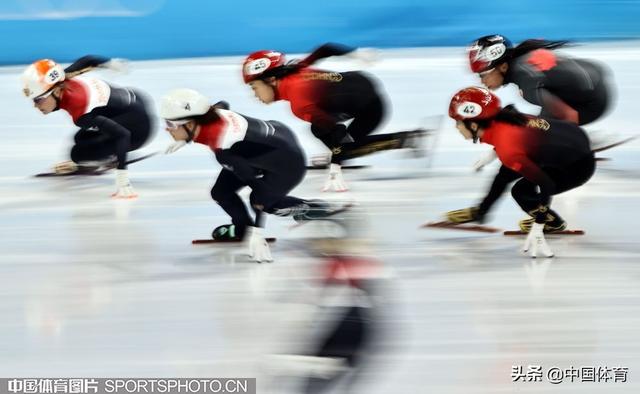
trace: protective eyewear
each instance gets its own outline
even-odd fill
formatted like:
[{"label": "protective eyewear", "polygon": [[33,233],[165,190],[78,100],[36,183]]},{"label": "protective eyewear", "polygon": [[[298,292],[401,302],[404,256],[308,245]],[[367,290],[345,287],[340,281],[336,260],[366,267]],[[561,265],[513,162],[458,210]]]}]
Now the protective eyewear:
[{"label": "protective eyewear", "polygon": [[165,119],[166,128],[175,129],[189,122],[189,120],[188,119],[176,120],[171,120]]},{"label": "protective eyewear", "polygon": [[53,89],[51,89],[51,90],[45,93],[34,98],[33,97],[33,102],[36,104],[38,104],[45,100],[47,98],[52,95],[53,91]]},{"label": "protective eyewear", "polygon": [[482,77],[487,75],[495,70],[495,67],[494,67],[478,73],[479,76]]}]

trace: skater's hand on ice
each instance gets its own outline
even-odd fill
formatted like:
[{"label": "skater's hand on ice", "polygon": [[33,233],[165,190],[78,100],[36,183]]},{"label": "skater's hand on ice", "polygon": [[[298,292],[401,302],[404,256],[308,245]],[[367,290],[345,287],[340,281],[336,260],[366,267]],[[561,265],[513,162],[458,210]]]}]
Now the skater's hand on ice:
[{"label": "skater's hand on ice", "polygon": [[553,257],[553,253],[549,247],[544,236],[543,229],[545,224],[541,223],[533,223],[530,231],[527,237],[523,248],[523,252],[526,253],[530,250],[530,256],[533,258],[537,257],[539,252],[545,257]]},{"label": "skater's hand on ice", "polygon": [[343,178],[341,170],[341,166],[339,164],[331,163],[329,170],[328,177],[322,190],[324,192],[331,190],[338,192],[343,192],[348,190],[346,183]]},{"label": "skater's hand on ice", "polygon": [[124,199],[132,199],[138,196],[134,191],[129,180],[128,175],[128,171],[125,169],[116,170],[116,187],[117,191],[112,195],[113,198]]},{"label": "skater's hand on ice", "polygon": [[263,229],[258,227],[248,227],[245,237],[248,239],[249,255],[252,259],[258,262],[272,262],[273,260],[271,255],[269,246],[266,240],[263,235]]},{"label": "skater's hand on ice", "polygon": [[462,224],[476,221],[482,223],[485,216],[480,213],[480,209],[477,207],[471,207],[462,209],[450,211],[446,213],[446,219],[450,222],[456,224]]},{"label": "skater's hand on ice", "polygon": [[170,154],[176,152],[187,144],[187,142],[183,140],[177,140],[169,145],[165,150],[165,154]]}]

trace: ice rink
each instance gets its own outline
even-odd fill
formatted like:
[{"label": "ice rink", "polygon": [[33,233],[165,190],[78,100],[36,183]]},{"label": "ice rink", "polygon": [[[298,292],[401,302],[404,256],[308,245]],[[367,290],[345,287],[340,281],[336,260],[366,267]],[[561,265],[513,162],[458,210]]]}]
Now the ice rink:
[{"label": "ice rink", "polygon": [[[0,370],[5,377],[258,377],[258,392],[286,393],[292,386],[272,377],[280,363],[270,355],[294,352],[306,342],[314,326],[313,292],[317,260],[308,255],[303,233],[290,230],[291,218],[268,217],[266,233],[279,239],[272,247],[274,264],[250,263],[240,246],[191,246],[191,239],[208,237],[213,228],[229,220],[208,195],[220,167],[205,146],[189,146],[170,156],[158,156],[129,166],[130,178],[140,198],[132,201],[112,200],[114,176],[37,179],[31,176],[65,159],[75,128],[66,112],[43,116],[22,96],[19,80],[22,67],[0,68],[0,99],[3,115],[0,157]],[[462,140],[450,119],[444,118],[430,156],[416,159],[400,151],[377,154],[354,162],[371,166],[345,172],[350,193],[321,193],[325,171],[310,171],[293,195],[311,198],[354,199],[367,217],[366,232],[371,240],[369,253],[384,262],[391,276],[383,299],[387,308],[373,361],[356,393],[640,393],[640,240],[636,226],[640,221],[640,142],[636,141],[599,155],[612,160],[601,163],[588,185],[555,198],[553,206],[573,228],[584,229],[586,236],[547,237],[557,258],[532,260],[519,252],[524,239],[488,234],[418,228],[447,211],[472,206],[484,195],[497,168],[496,163],[476,174],[470,165],[489,148]],[[382,133],[419,127],[426,116],[446,114],[450,97],[460,88],[478,83],[468,72],[463,48],[385,50],[377,63],[364,67],[383,82],[393,109]],[[324,152],[305,124],[293,117],[286,102],[265,106],[255,100],[240,78],[240,58],[133,62],[129,74],[93,73],[115,84],[139,87],[157,100],[169,89],[184,87],[197,89],[215,101],[225,99],[235,111],[254,117],[281,120],[295,129],[309,156]],[[567,50],[571,54],[605,61],[614,72],[618,96],[612,113],[587,129],[623,138],[640,132],[636,119],[640,97],[640,43],[585,45]],[[494,208],[490,225],[513,230],[524,216],[508,194]],[[584,376],[551,384],[548,369],[609,369],[610,381],[582,382]],[[540,366],[544,372],[540,382],[513,382],[512,369]],[[159,124],[155,140],[137,154],[161,150],[171,142]],[[322,63],[322,67],[339,70],[362,68],[360,64],[338,59]],[[500,96],[528,112],[536,109],[518,100],[514,89],[504,89]]]}]

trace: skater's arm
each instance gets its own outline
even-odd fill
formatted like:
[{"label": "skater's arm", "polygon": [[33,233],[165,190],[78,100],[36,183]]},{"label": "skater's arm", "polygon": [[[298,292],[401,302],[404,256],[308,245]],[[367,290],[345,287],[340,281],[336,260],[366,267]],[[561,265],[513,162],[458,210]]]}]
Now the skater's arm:
[{"label": "skater's arm", "polygon": [[104,68],[119,72],[126,72],[128,68],[128,64],[126,60],[122,59],[113,59],[101,56],[87,55],[77,60],[65,69],[66,78],[69,79],[90,71],[96,68]]},{"label": "skater's arm", "polygon": [[102,115],[94,116],[90,113],[84,115],[78,119],[77,123],[80,127],[85,128],[97,127],[101,133],[108,135],[110,140],[115,141],[115,152],[118,162],[117,169],[125,169],[127,153],[129,151],[131,142],[131,131],[112,120]]},{"label": "skater's arm", "polygon": [[340,145],[341,141],[346,133],[346,126],[338,121],[340,120],[331,114],[321,109],[312,103],[302,105],[292,102],[292,110],[297,117],[311,123],[311,130],[315,137],[320,139],[330,150]]},{"label": "skater's arm", "polygon": [[64,70],[66,74],[77,74],[82,71],[98,67],[110,61],[111,59],[106,57],[93,55],[88,55],[82,57],[78,59]]},{"label": "skater's arm", "polygon": [[334,56],[342,56],[354,52],[357,48],[347,46],[333,43],[327,43],[318,48],[302,60],[295,59],[282,66],[275,68],[264,73],[265,76],[273,76],[279,79],[284,77],[290,74],[298,72],[299,70],[312,65],[319,60]]},{"label": "skater's arm", "polygon": [[297,97],[291,100],[291,108],[294,115],[303,120],[312,124],[316,129],[321,130],[321,135],[329,132],[339,123],[339,119],[335,116],[319,107],[318,104],[307,97]]},{"label": "skater's arm", "polygon": [[[216,157],[219,163],[229,170],[248,186],[252,189],[252,195],[259,196],[263,196],[268,195],[264,182],[259,178],[255,178],[260,174],[255,168],[251,166],[249,161],[244,157],[235,153],[232,149],[216,150]],[[263,227],[264,218],[262,212],[264,208],[261,201],[255,200],[252,208],[256,214],[255,227]]]},{"label": "skater's arm", "polygon": [[501,166],[499,171],[494,179],[490,189],[488,193],[479,206],[479,213],[483,216],[490,210],[492,206],[501,196],[508,185],[517,179],[523,176],[503,165]]},{"label": "skater's arm", "polygon": [[92,55],[87,55],[77,60],[65,69],[66,78],[69,79],[97,68],[104,68],[119,72],[126,72],[128,68],[128,62],[124,59],[112,59],[107,57]]},{"label": "skater's arm", "polygon": [[300,66],[304,67],[309,66],[313,64],[317,61],[326,58],[334,56],[342,56],[349,53],[353,52],[357,48],[335,43],[326,43],[316,49],[309,55],[298,63]]},{"label": "skater's arm", "polygon": [[539,186],[540,190],[538,195],[540,204],[545,205],[549,204],[550,197],[555,193],[556,185],[554,181],[537,164],[530,160],[527,156],[522,155],[511,158],[504,164],[513,170],[521,174],[526,179],[532,183]]}]

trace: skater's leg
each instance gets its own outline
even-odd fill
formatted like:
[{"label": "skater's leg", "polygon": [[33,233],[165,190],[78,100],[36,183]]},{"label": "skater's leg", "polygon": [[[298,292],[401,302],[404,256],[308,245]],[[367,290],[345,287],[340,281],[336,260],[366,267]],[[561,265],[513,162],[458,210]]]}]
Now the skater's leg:
[{"label": "skater's leg", "polygon": [[141,101],[136,94],[137,100],[128,110],[118,115],[111,117],[110,120],[125,128],[130,133],[125,142],[120,135],[118,138],[98,128],[82,129],[74,136],[75,145],[71,148],[71,158],[75,163],[104,161],[122,154],[125,154],[124,160],[126,161],[126,153],[139,148],[147,142],[152,134],[153,126],[153,121],[151,116],[148,111],[146,104]]},{"label": "skater's leg", "polygon": [[242,238],[247,226],[254,226],[254,221],[250,216],[246,206],[236,192],[246,185],[230,171],[222,169],[211,191],[211,196],[231,218],[232,224],[235,225],[235,233],[237,237]]},{"label": "skater's leg", "polygon": [[595,160],[592,154],[572,164],[565,169],[560,170],[553,168],[545,170],[554,181],[556,184],[556,191],[554,195],[560,194],[585,184],[593,175],[595,171]]},{"label": "skater's leg", "polygon": [[[71,160],[77,163],[85,161],[94,161],[105,160],[113,156],[117,155],[118,145],[116,140],[100,130],[90,130],[80,129],[74,137],[75,144],[71,151]],[[125,128],[130,132],[130,139],[128,144],[127,151],[132,151],[138,149],[147,142],[152,134],[152,128],[153,122],[147,110],[146,106],[141,103],[137,103],[128,111],[114,117],[110,119]]]},{"label": "skater's leg", "polygon": [[518,205],[530,216],[534,216],[542,204],[548,212],[546,221],[551,221],[555,219],[562,220],[558,214],[548,207],[551,203],[551,197],[546,201],[541,202],[539,193],[538,192],[538,186],[534,183],[522,178],[514,184],[511,190],[511,194]]},{"label": "skater's leg", "polygon": [[[511,190],[512,197],[521,208],[524,211],[528,213],[538,208],[541,203],[537,185],[524,178],[522,178],[514,184]],[[543,205],[548,205],[550,202],[550,200],[542,202]]]},{"label": "skater's leg", "polygon": [[129,130],[131,134],[130,141],[129,152],[139,149],[149,141],[153,135],[154,127],[154,119],[149,108],[148,100],[141,92],[135,91],[135,103],[132,104],[130,110],[119,115],[113,117],[112,120]]},{"label": "skater's leg", "polygon": [[380,96],[374,95],[370,101],[353,119],[346,129],[346,134],[352,141],[341,144],[339,152],[332,155],[332,163],[340,164],[344,160],[362,155],[358,155],[348,154],[349,151],[364,144],[368,141],[367,137],[381,124],[385,114],[385,106]]},{"label": "skater's leg", "polygon": [[330,330],[321,342],[318,348],[311,355],[318,357],[335,358],[345,360],[345,368],[334,371],[321,377],[317,376],[310,376],[307,381],[304,391],[306,393],[322,393],[339,384],[345,375],[352,373],[360,367],[362,356],[369,342],[369,338],[371,329],[370,319],[367,308],[357,307],[350,307],[336,322],[334,328]]},{"label": "skater's leg", "polygon": [[383,151],[413,147],[410,143],[413,138],[419,138],[418,134],[424,134],[423,130],[413,130],[393,133],[372,135],[367,136],[356,142],[345,144],[340,156],[341,160],[348,160],[374,153]]},{"label": "skater's leg", "polygon": [[71,160],[76,163],[102,161],[110,158],[115,152],[115,144],[109,139],[107,135],[97,130],[90,130],[80,129],[74,137],[75,144],[72,148],[70,154]]},{"label": "skater's leg", "polygon": [[257,179],[251,184],[252,192],[250,196],[251,206],[267,213],[275,213],[279,210],[283,210],[304,203],[304,200],[299,198],[288,195],[303,179],[306,172],[305,157],[300,153],[287,150],[280,150],[270,153],[271,159],[269,165],[270,170],[265,172],[262,177]]},{"label": "skater's leg", "polygon": [[[543,168],[544,172],[554,181],[556,188],[554,195],[557,195],[580,186],[587,182],[593,174],[595,169],[595,162],[592,156],[588,156],[583,159],[576,162],[566,168]],[[536,185],[524,179],[520,179],[512,188],[512,196],[521,208],[531,216],[534,216],[537,211],[540,207],[539,197]],[[554,210],[547,208],[544,231],[549,232],[565,230],[566,226],[566,222]],[[533,217],[520,221],[520,227],[522,231],[528,232],[534,222]],[[543,205],[550,206],[550,200]]]},{"label": "skater's leg", "polygon": [[[516,202],[521,208],[525,212],[532,218],[521,221],[520,226],[524,232],[523,226],[530,229],[531,225],[533,224],[533,217],[535,216],[541,205],[537,185],[523,178],[514,184],[511,190],[511,194]],[[563,219],[554,211],[552,209],[548,208],[551,202],[551,199],[542,203],[547,212],[545,223],[554,223],[555,227],[566,226]]]},{"label": "skater's leg", "polygon": [[380,97],[375,96],[354,118],[347,128],[347,132],[356,144],[375,131],[380,125],[384,118],[386,109],[384,103]]},{"label": "skater's leg", "polygon": [[400,149],[405,148],[410,146],[413,138],[424,133],[422,130],[405,131],[393,133],[370,135],[382,122],[384,115],[384,104],[380,98],[376,97],[366,108],[363,112],[355,117],[353,121],[347,128],[347,133],[354,141],[345,143],[341,147],[341,151],[337,156],[336,160],[344,161],[373,153],[387,150]]}]

